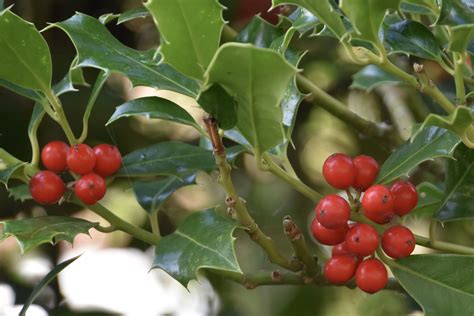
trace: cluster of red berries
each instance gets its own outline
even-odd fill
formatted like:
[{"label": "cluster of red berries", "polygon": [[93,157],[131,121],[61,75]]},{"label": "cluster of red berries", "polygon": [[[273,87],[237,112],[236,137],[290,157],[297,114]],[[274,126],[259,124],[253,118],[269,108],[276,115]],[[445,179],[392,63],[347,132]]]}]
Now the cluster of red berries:
[{"label": "cluster of red berries", "polygon": [[[329,283],[336,284],[345,284],[355,276],[355,282],[360,289],[368,293],[374,293],[384,288],[388,279],[387,271],[383,263],[374,257],[374,253],[381,243],[383,251],[389,256],[395,259],[403,258],[410,255],[414,249],[416,244],[414,236],[408,228],[400,225],[391,226],[383,232],[381,240],[378,232],[373,226],[363,223],[349,223],[351,212],[351,205],[342,197],[333,194],[326,196],[320,200],[315,209],[316,216],[312,223],[312,232],[316,240],[325,245],[332,245],[332,256],[325,265],[324,274]],[[381,185],[373,185],[379,171],[379,164],[372,157],[363,155],[352,158],[343,154],[333,154],[323,164],[323,176],[332,187],[343,190],[349,190],[352,186],[360,194],[364,192],[362,199],[362,213],[369,219],[379,224],[389,223],[397,215],[402,216],[407,214],[416,206],[418,199],[416,188],[408,181],[399,181],[388,187]],[[357,198],[352,205],[352,210],[357,212],[361,206]],[[364,260],[368,256],[372,257]]]},{"label": "cluster of red berries", "polygon": [[39,203],[44,204],[54,204],[60,200],[66,190],[66,186],[59,174],[68,170],[75,174],[80,175],[80,177],[74,184],[74,190],[77,197],[84,203],[89,205],[94,204],[104,197],[106,190],[106,183],[104,178],[112,175],[117,172],[121,165],[122,161],[121,154],[115,146],[107,144],[101,144],[92,148],[85,144],[80,144],[69,147],[66,143],[59,141],[52,141],[42,148],[41,159],[42,163],[46,169],[35,174],[31,179],[29,187],[33,199]]}]

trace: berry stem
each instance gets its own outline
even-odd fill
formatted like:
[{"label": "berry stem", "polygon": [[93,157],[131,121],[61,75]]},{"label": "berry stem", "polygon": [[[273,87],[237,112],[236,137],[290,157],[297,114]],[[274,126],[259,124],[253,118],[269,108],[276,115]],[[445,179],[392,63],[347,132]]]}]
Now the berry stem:
[{"label": "berry stem", "polygon": [[[318,266],[315,259],[311,254],[306,243],[304,236],[299,228],[290,216],[285,216],[283,222],[284,232],[290,242],[293,249],[295,255],[304,265],[304,271],[307,276],[313,277],[319,274]],[[327,260],[327,256],[325,254],[323,250],[318,248],[317,254],[318,258],[322,259],[323,261]]]},{"label": "berry stem", "polygon": [[271,262],[291,271],[301,271],[301,265],[291,261],[282,254],[272,239],[263,232],[249,213],[244,203],[237,193],[231,178],[231,167],[227,161],[225,153],[225,149],[218,131],[217,121],[211,117],[205,117],[204,122],[213,146],[214,157],[219,170],[219,182],[227,193],[226,203],[231,206],[235,212],[235,216],[238,222],[244,227],[251,238],[254,241],[266,252],[268,257]]},{"label": "berry stem", "polygon": [[297,178],[293,177],[275,163],[271,157],[268,153],[263,153],[263,159],[270,172],[282,179],[291,185],[294,189],[302,194],[314,202],[319,201],[323,196],[322,194],[312,189]]},{"label": "berry stem", "polygon": [[108,221],[115,230],[120,230],[125,232],[133,236],[138,239],[143,241],[151,245],[156,245],[160,240],[159,236],[157,236],[120,218],[101,204],[97,203],[92,205],[86,205],[82,202],[75,196],[71,200],[72,203],[79,205],[94,212],[102,217]]},{"label": "berry stem", "polygon": [[160,229],[159,224],[158,211],[155,211],[149,215],[150,224],[152,229],[153,234],[161,238]]},{"label": "berry stem", "polygon": [[88,133],[88,121],[94,105],[101,90],[106,81],[109,76],[109,72],[104,71],[100,71],[98,75],[95,83],[89,98],[83,118],[83,129],[78,141],[79,143],[83,143],[87,137]]},{"label": "berry stem", "polygon": [[55,115],[51,117],[60,124],[67,138],[70,145],[74,145],[78,143],[77,139],[76,139],[70,126],[60,101],[57,97],[52,90],[47,90],[46,96],[49,102],[55,111]]},{"label": "berry stem", "polygon": [[357,207],[356,202],[353,196],[351,191],[349,190],[351,189],[346,189],[345,191],[350,203],[351,207]]}]

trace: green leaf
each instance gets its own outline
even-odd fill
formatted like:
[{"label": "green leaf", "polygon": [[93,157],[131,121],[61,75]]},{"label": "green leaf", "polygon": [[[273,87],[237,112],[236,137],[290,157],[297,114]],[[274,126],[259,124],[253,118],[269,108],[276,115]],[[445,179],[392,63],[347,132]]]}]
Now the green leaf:
[{"label": "green leaf", "polygon": [[111,22],[116,19],[120,16],[120,14],[106,13],[104,14],[103,14],[98,18],[99,22],[105,25]]},{"label": "green leaf", "polygon": [[246,147],[242,145],[236,145],[234,146],[233,146],[226,148],[226,156],[227,160],[233,168],[234,166],[235,168],[235,164],[238,157],[239,156],[244,153],[247,153],[248,151],[247,147]]},{"label": "green leaf", "polygon": [[418,204],[407,216],[411,218],[432,217],[438,209],[444,193],[441,189],[429,182],[421,182],[417,187],[418,197],[419,195]]},{"label": "green leaf", "polygon": [[2,65],[0,68],[0,78],[24,88],[46,92],[50,90],[52,74],[52,66],[51,57],[48,45],[44,39],[34,26],[13,13],[8,8],[0,13],[0,60],[2,60]]},{"label": "green leaf", "polygon": [[307,32],[314,29],[323,23],[314,15],[309,11],[299,6],[288,18],[292,23],[292,27],[296,30],[302,35]]},{"label": "green leaf", "polygon": [[150,16],[150,12],[144,7],[141,6],[136,8],[126,11],[119,15],[117,23],[118,25],[126,22],[132,20],[140,18],[145,18],[149,16]]},{"label": "green leaf", "polygon": [[421,5],[420,5],[412,3],[408,3],[402,2],[400,6],[400,9],[404,12],[412,14],[417,14],[430,15],[435,13],[429,8]]},{"label": "green leaf", "polygon": [[447,169],[445,179],[445,193],[441,201],[435,217],[443,222],[474,218],[474,205],[472,202],[474,195],[474,150],[468,148],[464,146],[459,146],[454,156],[457,160],[449,161],[447,163]]},{"label": "green leaf", "polygon": [[135,50],[124,45],[113,36],[97,19],[81,13],[77,13],[67,20],[51,25],[62,29],[70,37],[77,50],[78,58],[78,62],[77,67],[91,67],[112,72],[120,73],[128,77],[134,85],[143,85],[163,89],[170,90],[190,96],[195,97],[199,89],[197,82],[191,79],[186,77],[168,65],[161,63],[154,57],[155,51],[147,51],[144,52]]},{"label": "green leaf", "polygon": [[426,316],[466,315],[470,315],[474,314],[474,284],[472,281],[472,268],[474,265],[474,256],[455,255],[447,254],[432,254],[428,255],[415,255],[402,259],[396,261],[390,268],[400,283],[407,291],[422,307]]},{"label": "green leaf", "polygon": [[464,144],[470,148],[474,148],[474,132],[473,119],[470,108],[462,106],[457,106],[455,110],[450,114],[446,117],[435,114],[430,114],[427,116],[420,129],[429,126],[438,126],[450,130],[454,132],[460,137]]},{"label": "green leaf", "polygon": [[68,92],[72,92],[79,91],[73,86],[76,85],[89,86],[84,77],[83,73],[82,68],[76,67],[77,61],[78,60],[74,59],[68,71],[61,81],[54,85],[53,90],[56,95],[61,95]]},{"label": "green leaf", "polygon": [[449,51],[457,52],[464,55],[467,50],[469,45],[474,37],[474,23],[469,25],[462,25],[451,28],[451,34],[449,40]]},{"label": "green leaf", "polygon": [[26,313],[31,304],[32,304],[39,295],[44,288],[52,281],[56,278],[56,276],[77,259],[81,256],[77,256],[62,262],[59,264],[46,275],[35,287],[23,306],[18,316],[26,316]]},{"label": "green leaf", "polygon": [[18,172],[20,168],[24,166],[26,163],[19,160],[10,154],[2,148],[0,148],[0,183],[3,183],[8,189],[8,182],[9,180],[15,172]]},{"label": "green leaf", "polygon": [[237,128],[254,148],[256,157],[282,142],[284,138],[282,123],[282,111],[279,106],[289,81],[297,70],[291,65],[278,53],[270,49],[265,49],[246,44],[229,43],[223,45],[219,50],[209,68],[208,79],[208,84],[218,83],[235,96],[238,102],[238,119]]},{"label": "green leaf", "polygon": [[438,41],[428,28],[422,24],[414,21],[406,20],[384,27],[384,40],[385,44],[391,53],[403,53],[416,56],[422,58],[433,60],[439,60],[441,57],[441,52]]},{"label": "green leaf", "polygon": [[174,176],[170,176],[163,179],[151,181],[135,181],[133,184],[133,190],[138,202],[142,207],[146,211],[150,214],[157,212],[163,203],[177,190],[182,187],[195,184],[196,177],[196,173],[193,172],[181,178]]},{"label": "green leaf", "polygon": [[0,231],[0,241],[10,236],[14,236],[17,240],[23,253],[42,244],[47,243],[54,244],[63,240],[73,243],[75,236],[79,234],[87,234],[90,229],[98,226],[98,223],[94,223],[78,218],[58,216],[43,216],[41,217],[27,218],[19,220],[6,220],[1,222],[4,226],[2,231]]},{"label": "green leaf", "polygon": [[260,17],[256,15],[238,34],[235,40],[236,42],[247,43],[252,44],[258,47],[265,48],[269,48],[272,42],[283,34],[283,31],[277,27],[267,22]]},{"label": "green leaf", "polygon": [[423,7],[432,11],[432,13],[438,13],[439,11],[438,3],[437,0],[402,0],[401,8],[403,4],[417,5],[415,6]]},{"label": "green leaf", "polygon": [[150,12],[156,25],[159,29],[161,41],[160,46],[160,51],[163,55],[164,61],[183,73],[197,79],[202,79],[207,68],[219,46],[221,32],[224,25],[224,21],[222,17],[222,7],[217,0],[202,0],[198,1],[176,0],[172,1],[164,0],[149,0],[144,4]]},{"label": "green leaf", "polygon": [[118,171],[117,176],[128,176],[133,177],[142,176],[171,175],[180,176],[191,171],[201,170],[210,171],[215,168],[215,163],[212,152],[202,148],[179,142],[170,141],[168,142],[161,142],[151,146],[137,150],[123,157],[122,168]]},{"label": "green leaf", "polygon": [[407,176],[411,170],[424,161],[439,157],[445,157],[452,158],[455,147],[460,143],[459,137],[454,133],[448,130],[437,127],[429,127],[423,129],[410,140],[401,146],[393,153],[389,157],[382,166],[376,181],[378,183],[389,183],[398,178],[403,176]]},{"label": "green leaf", "polygon": [[330,30],[338,38],[342,38],[346,33],[346,29],[339,14],[335,9],[330,3],[329,1],[313,0],[273,0],[273,5],[275,6],[285,4],[292,4],[297,5],[304,8],[308,10],[322,21]]},{"label": "green leaf", "polygon": [[161,239],[156,248],[155,253],[155,257],[152,268],[158,268],[162,269],[178,281],[186,287],[190,280],[197,278],[197,274],[200,269],[222,270],[242,273],[235,254],[233,232],[238,227],[236,222],[220,216],[213,210],[207,210],[194,213],[188,217],[178,228],[175,232]]},{"label": "green leaf", "polygon": [[32,199],[32,197],[30,193],[29,188],[27,184],[21,184],[16,186],[8,188],[9,197],[22,202]]},{"label": "green leaf", "polygon": [[219,123],[219,127],[225,130],[233,128],[237,123],[237,115],[238,105],[236,100],[233,96],[229,95],[221,85],[217,84],[213,84],[210,88],[200,93],[197,100],[198,104],[208,113],[212,115]]},{"label": "green leaf", "polygon": [[350,88],[361,89],[361,90],[370,91],[380,86],[390,84],[403,84],[403,82],[400,78],[385,71],[377,66],[373,65],[368,65],[363,68],[353,75],[353,81]]},{"label": "green leaf", "polygon": [[131,100],[117,107],[115,111],[106,124],[108,125],[123,117],[138,116],[144,116],[148,118],[157,118],[171,121],[195,127],[195,128],[200,129],[200,127],[189,113],[178,105],[169,100],[154,96],[152,97],[147,97]]},{"label": "green leaf", "polygon": [[441,0],[441,8],[440,15],[436,23],[439,25],[443,25],[456,26],[466,24],[474,24],[474,3],[470,0]]},{"label": "green leaf", "polygon": [[379,43],[379,30],[388,9],[398,9],[401,0],[387,0],[383,1],[377,0],[343,0],[341,3],[341,7],[348,17],[357,33],[357,38],[374,43]]},{"label": "green leaf", "polygon": [[0,80],[0,86],[12,91],[17,94],[21,95],[32,100],[36,102],[45,102],[46,99],[43,93],[30,89],[24,88],[5,80],[1,79]]}]

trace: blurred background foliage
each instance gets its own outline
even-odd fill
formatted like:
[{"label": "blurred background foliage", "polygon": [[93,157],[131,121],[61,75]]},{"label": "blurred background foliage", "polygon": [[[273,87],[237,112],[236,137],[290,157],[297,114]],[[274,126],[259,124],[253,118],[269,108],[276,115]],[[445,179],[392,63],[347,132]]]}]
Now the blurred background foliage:
[{"label": "blurred background foliage", "polygon": [[[252,290],[208,275],[217,296],[218,307],[193,311],[198,315],[210,314],[229,315],[403,315],[419,310],[416,303],[403,294],[391,291],[383,291],[374,295],[341,287],[265,286]],[[404,121],[396,120],[394,126],[405,140],[410,134],[412,125],[424,117],[428,109],[436,112],[438,108],[409,88],[385,86],[368,93],[349,88],[353,74],[361,68],[351,63],[335,39],[322,37],[312,38],[305,36],[292,43],[301,51],[308,51],[300,64],[308,78],[329,93],[346,102],[351,109],[371,121],[388,124],[403,111]],[[383,145],[361,137],[351,128],[306,98],[300,107],[293,136],[294,147],[289,150],[289,157],[297,172],[305,182],[324,193],[332,192],[322,181],[321,170],[322,163],[329,154],[340,151],[354,156],[361,153],[372,155],[382,162],[388,154]],[[138,118],[123,119],[107,128],[104,125],[116,107],[126,100],[150,94],[155,94],[174,99],[173,93],[138,87],[133,89],[125,78],[113,75],[108,81],[98,100],[90,122],[90,134],[86,143],[93,145],[104,142],[116,144],[123,154],[160,141],[171,139],[197,144],[200,136],[190,128],[163,121]],[[252,157],[244,156],[237,163],[238,169],[234,174],[235,182],[259,225],[289,253],[290,249],[282,233],[281,219],[290,214],[301,227],[307,227],[313,204],[272,175],[257,170]],[[0,244],[0,283],[13,288],[15,293],[15,304],[23,304],[34,285],[66,252],[120,247],[135,248],[146,252],[146,245],[120,233],[108,234],[93,233],[92,238],[81,237],[74,251],[69,245],[44,246],[21,258],[17,244],[10,239]],[[7,1],[5,7],[14,3],[13,11],[42,29],[48,22],[65,20],[78,11],[96,17],[106,13],[119,13],[141,5],[141,0],[81,0],[23,0]],[[217,174],[200,174],[198,180],[198,185],[181,189],[168,201],[159,214],[162,234],[169,234],[189,213],[219,204],[223,201],[224,193],[215,182]],[[0,88],[0,146],[22,160],[28,160],[31,153],[26,130],[33,107],[33,102]],[[10,199],[5,189],[0,187],[0,218],[68,214],[99,221],[91,212],[68,205],[41,207],[30,201],[23,203]],[[159,43],[159,35],[150,18],[144,18],[117,25],[111,22],[107,27],[122,43],[140,50],[156,47]],[[50,315],[107,315],[107,308],[94,306],[72,307],[64,293],[64,285],[61,279],[41,295],[36,303],[50,310]],[[139,225],[148,225],[145,214],[134,199],[129,180],[115,182],[104,202],[121,216]],[[226,7],[225,18],[237,30],[245,26],[254,14],[259,13],[274,24],[278,21],[275,13],[268,13],[269,0],[221,0]],[[57,28],[42,32],[50,47],[54,64],[54,81],[58,81],[66,72],[76,51],[65,34]],[[243,270],[263,269],[269,265],[263,253],[243,234],[238,233],[237,250]],[[62,100],[74,131],[79,134],[82,114],[91,88],[81,87],[78,92],[64,95]],[[56,139],[65,140],[59,126],[47,117],[39,130],[40,145]],[[437,184],[442,180],[439,162],[427,162],[413,177],[415,183],[427,178]],[[424,63],[431,77],[448,91],[453,89],[448,77],[435,63]],[[457,231],[451,238],[462,241],[473,234],[472,225],[457,224],[447,232]],[[203,114],[192,100],[183,99],[177,101],[198,118]],[[127,291],[141,291],[128,286],[119,272],[111,282],[114,287]],[[93,83],[97,70],[85,69],[86,80]],[[166,297],[156,297],[152,304],[163,304]],[[181,311],[170,309],[166,314],[186,315]],[[424,223],[415,221],[414,225],[423,232]],[[153,313],[132,312],[127,315],[153,315]],[[0,314],[7,303],[0,298]],[[409,64],[405,56],[398,63]],[[210,287],[202,287],[201,291],[213,291]],[[284,8],[282,13],[287,13],[292,8]],[[209,304],[205,299],[199,304]],[[96,300],[101,301],[100,292]],[[112,309],[113,313],[123,313]]]}]

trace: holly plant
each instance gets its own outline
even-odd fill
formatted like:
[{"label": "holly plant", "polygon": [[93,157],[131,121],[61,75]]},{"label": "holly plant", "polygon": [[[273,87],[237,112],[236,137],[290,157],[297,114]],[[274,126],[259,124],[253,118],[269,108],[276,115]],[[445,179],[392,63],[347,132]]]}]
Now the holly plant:
[{"label": "holly plant", "polygon": [[[61,22],[54,22],[41,31],[7,8],[0,12],[0,86],[33,101],[34,106],[28,131],[32,152],[31,161],[21,161],[0,147],[0,180],[13,197],[45,205],[73,203],[93,211],[110,223],[106,226],[69,216],[48,216],[4,220],[0,240],[13,236],[25,252],[44,243],[72,242],[77,234],[86,234],[92,229],[107,233],[120,230],[156,248],[152,269],[162,269],[184,286],[200,273],[235,281],[250,289],[264,285],[293,284],[310,287],[345,286],[372,293],[385,289],[407,294],[429,315],[474,315],[473,247],[439,239],[445,223],[474,219],[474,129],[471,105],[474,83],[471,57],[474,52],[474,5],[466,0],[273,0],[273,6],[282,9],[278,23],[273,25],[257,15],[237,33],[223,18],[225,7],[216,0],[149,0],[141,7],[127,12],[96,17],[78,13]],[[179,104],[157,96],[138,98],[117,105],[106,126],[128,117],[158,118],[193,127],[200,135],[199,145],[168,140],[122,155],[114,144],[88,145],[88,122],[97,98],[109,76],[118,74],[128,78],[134,86],[146,86],[191,98],[207,113],[203,121],[197,121]],[[359,67],[349,88],[367,92],[396,85],[415,92],[417,99],[408,108],[417,118],[408,131],[404,114],[393,109],[390,121],[382,123],[358,111],[366,106],[350,107],[314,83],[300,64],[306,49],[299,42],[301,38],[315,45],[331,37],[344,56]],[[324,196],[303,181],[306,170],[295,169],[287,152],[303,150],[292,139],[298,108],[303,99],[325,110],[352,128],[358,138],[376,145],[384,153],[379,161],[363,153],[355,158],[338,152],[325,159],[322,174],[334,193]],[[293,218],[267,215],[266,221],[282,221],[282,232],[294,253],[288,253],[262,230],[253,217],[259,210],[250,208],[233,179],[236,158],[244,154],[252,157],[256,168],[279,177],[313,205],[314,210],[301,209],[309,218],[307,226],[297,225]],[[227,195],[215,208],[193,212],[171,233],[160,235],[158,215],[164,202],[179,188],[195,184],[197,173],[211,174]],[[137,200],[151,220],[151,231],[126,221],[100,202],[110,185],[126,176]],[[121,43],[109,32],[108,25],[151,16],[160,34],[160,47],[140,52]],[[82,72],[85,67],[99,70],[82,118],[82,134],[74,134],[61,102],[63,94],[74,94],[77,86],[85,84]],[[59,30],[67,35],[78,53],[61,82],[52,82],[52,62],[49,48],[41,33]],[[236,237],[253,241],[275,269],[241,269],[243,260],[234,247]],[[62,128],[68,143],[52,139],[41,149],[35,134],[47,115]],[[437,64],[453,85],[453,94],[433,80],[427,64]],[[424,218],[430,222],[429,231],[414,234],[408,226]],[[74,259],[55,268],[39,286],[35,294]],[[431,249],[428,254],[413,254],[416,245]],[[433,181],[433,173],[445,181]],[[409,177],[418,174],[416,181]]]}]

